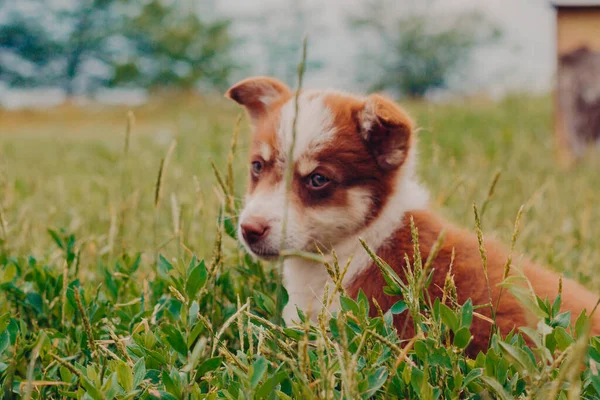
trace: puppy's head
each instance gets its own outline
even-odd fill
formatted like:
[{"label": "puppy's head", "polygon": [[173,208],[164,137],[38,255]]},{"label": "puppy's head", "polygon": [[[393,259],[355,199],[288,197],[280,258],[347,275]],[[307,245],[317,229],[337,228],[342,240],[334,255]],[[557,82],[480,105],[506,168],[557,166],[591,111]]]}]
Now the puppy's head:
[{"label": "puppy's head", "polygon": [[[282,249],[291,250],[314,251],[318,247],[326,251],[348,237],[356,234],[376,219],[395,189],[398,175],[402,173],[411,150],[413,123],[405,112],[391,101],[375,94],[364,98],[331,91],[304,91],[300,93],[296,110],[294,95],[286,85],[272,78],[257,77],[244,80],[230,88],[226,95],[246,108],[252,124],[253,136],[250,154],[250,181],[244,209],[240,216],[239,233],[240,239],[250,252],[262,258],[276,257]],[[289,167],[292,172],[286,214],[286,172]],[[284,218],[287,218],[286,233],[282,238]],[[296,124],[294,141],[294,119]]]}]

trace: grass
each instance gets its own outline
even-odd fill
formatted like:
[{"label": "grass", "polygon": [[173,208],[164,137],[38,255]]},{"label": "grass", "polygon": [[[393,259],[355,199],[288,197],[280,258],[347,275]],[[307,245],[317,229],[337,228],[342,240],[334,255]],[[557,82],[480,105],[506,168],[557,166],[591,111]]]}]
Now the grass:
[{"label": "grass", "polygon": [[[343,311],[328,322],[323,314],[319,324],[284,328],[274,324],[277,313],[277,270],[254,262],[242,253],[231,234],[246,180],[246,151],[250,137],[246,120],[241,122],[235,155],[229,154],[238,109],[223,100],[181,96],[161,99],[135,109],[126,146],[127,109],[90,105],[83,107],[66,106],[45,111],[0,112],[0,381],[5,398],[245,398],[249,397],[336,398],[378,397],[453,398],[580,396],[595,398],[600,392],[596,363],[600,362],[600,340],[586,338],[584,317],[575,328],[550,303],[532,302],[546,318],[537,330],[492,340],[489,352],[472,361],[463,354],[474,306],[432,303],[420,295],[426,277],[413,276],[410,286],[388,275],[389,288],[413,297],[393,310],[414,314],[430,335],[400,342],[389,324],[390,313],[371,320],[366,315],[367,299],[343,300]],[[573,170],[560,169],[553,156],[550,98],[514,96],[497,103],[478,99],[447,104],[407,103],[421,128],[419,175],[432,192],[432,207],[452,221],[474,230],[473,203],[477,205],[484,235],[495,235],[510,245],[517,211],[524,205],[514,254],[522,253],[600,292],[600,277],[594,272],[599,263],[600,208],[596,206],[600,183],[596,176],[600,161],[592,155]],[[335,281],[344,266],[329,266]],[[210,162],[218,169],[223,185],[219,185]],[[528,347],[521,336],[531,337]]]}]

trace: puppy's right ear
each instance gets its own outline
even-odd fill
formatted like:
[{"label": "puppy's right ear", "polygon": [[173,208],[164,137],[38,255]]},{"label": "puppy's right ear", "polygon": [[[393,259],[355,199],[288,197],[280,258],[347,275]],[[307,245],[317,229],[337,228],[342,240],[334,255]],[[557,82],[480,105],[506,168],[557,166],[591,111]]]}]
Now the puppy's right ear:
[{"label": "puppy's right ear", "polygon": [[241,81],[234,85],[226,92],[225,97],[230,98],[245,107],[253,125],[255,125],[257,120],[264,116],[271,105],[284,99],[291,97],[292,93],[288,86],[274,78],[266,77],[252,77]]}]

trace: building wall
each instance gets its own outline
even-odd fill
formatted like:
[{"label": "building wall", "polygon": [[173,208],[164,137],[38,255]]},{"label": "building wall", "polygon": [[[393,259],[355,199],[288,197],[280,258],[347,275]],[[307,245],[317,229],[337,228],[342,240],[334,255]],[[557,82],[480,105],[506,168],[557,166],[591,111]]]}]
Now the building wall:
[{"label": "building wall", "polygon": [[559,8],[557,11],[557,47],[559,56],[560,55],[571,51],[586,44],[591,50],[600,51],[600,6],[597,7],[577,8]]},{"label": "building wall", "polygon": [[560,158],[568,164],[585,153],[585,149],[590,142],[597,141],[600,134],[600,6],[594,7],[565,8],[560,6],[557,10],[557,81],[555,105],[555,136]]}]

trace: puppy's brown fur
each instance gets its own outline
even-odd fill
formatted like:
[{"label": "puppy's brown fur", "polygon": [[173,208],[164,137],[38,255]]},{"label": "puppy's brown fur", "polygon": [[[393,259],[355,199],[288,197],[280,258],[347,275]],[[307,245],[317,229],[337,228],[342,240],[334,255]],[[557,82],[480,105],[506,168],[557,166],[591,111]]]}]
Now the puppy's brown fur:
[{"label": "puppy's brown fur", "polygon": [[[476,235],[456,228],[441,220],[430,211],[411,211],[405,215],[402,227],[395,232],[393,238],[384,247],[377,249],[377,255],[387,262],[399,276],[403,277],[404,255],[407,254],[412,262],[415,258],[411,239],[410,220],[412,216],[419,235],[419,247],[423,260],[427,259],[439,234],[445,229],[445,237],[441,249],[433,262],[434,274],[429,290],[432,298],[442,297],[442,289],[449,269],[453,248],[455,252],[452,271],[460,305],[470,297],[475,305],[489,304],[489,296]],[[526,312],[522,304],[505,289],[499,303],[500,288],[508,255],[504,248],[495,241],[486,241],[487,270],[494,308],[497,303],[496,320],[502,334],[506,334],[517,327],[531,325],[537,322],[535,317]],[[589,315],[599,298],[574,281],[563,279],[561,311],[570,311],[573,322],[585,308]],[[383,310],[387,310],[399,299],[384,294],[381,289],[386,284],[382,274],[375,274],[369,270],[354,279],[348,289],[350,296],[356,296],[361,288],[368,298],[375,298]],[[548,297],[552,300],[558,295],[559,283],[559,276],[526,260],[522,271],[533,287],[536,294],[542,298]],[[475,317],[471,327],[473,339],[468,349],[472,355],[487,348],[492,325],[488,320]],[[406,323],[407,313],[403,313],[394,317],[394,323],[400,333],[405,328],[407,337],[414,336],[412,320]],[[595,313],[593,317],[592,335],[600,335],[600,315]],[[482,307],[476,311],[491,319],[490,307]],[[376,310],[371,308],[371,313],[375,316]]]}]

